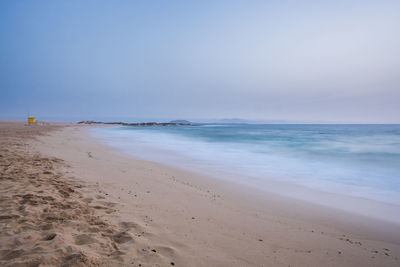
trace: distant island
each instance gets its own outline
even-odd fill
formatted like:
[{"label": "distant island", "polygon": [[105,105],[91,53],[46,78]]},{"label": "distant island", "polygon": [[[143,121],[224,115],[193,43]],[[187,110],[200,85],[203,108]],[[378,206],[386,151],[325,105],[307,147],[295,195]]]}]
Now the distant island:
[{"label": "distant island", "polygon": [[131,126],[136,126],[140,127],[149,126],[190,126],[194,125],[191,122],[183,120],[177,120],[165,123],[150,122],[136,123],[115,122],[102,122],[89,120],[86,120],[78,122],[78,124],[101,124],[112,125]]}]

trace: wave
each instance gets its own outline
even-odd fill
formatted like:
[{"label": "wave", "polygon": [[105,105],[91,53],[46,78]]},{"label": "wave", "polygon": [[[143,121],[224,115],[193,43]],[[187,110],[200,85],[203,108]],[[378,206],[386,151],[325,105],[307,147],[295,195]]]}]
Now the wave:
[{"label": "wave", "polygon": [[101,139],[108,144],[136,157],[167,164],[177,167],[201,172],[246,185],[267,189],[270,179],[290,182],[324,191],[372,199],[391,203],[400,204],[400,126],[396,125],[352,125],[227,125],[223,127],[209,125],[207,126],[177,127],[147,127],[143,128],[133,127],[99,128],[93,130],[93,135]]}]

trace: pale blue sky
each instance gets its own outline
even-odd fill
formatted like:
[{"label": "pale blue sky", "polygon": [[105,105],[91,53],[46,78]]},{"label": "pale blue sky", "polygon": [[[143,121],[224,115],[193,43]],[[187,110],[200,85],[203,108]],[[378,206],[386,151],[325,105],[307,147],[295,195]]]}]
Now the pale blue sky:
[{"label": "pale blue sky", "polygon": [[0,1],[0,119],[23,119],[28,112],[43,120],[118,119],[122,120],[151,119],[167,120],[172,119],[240,118],[263,120],[317,121],[359,123],[400,123],[400,1]]}]

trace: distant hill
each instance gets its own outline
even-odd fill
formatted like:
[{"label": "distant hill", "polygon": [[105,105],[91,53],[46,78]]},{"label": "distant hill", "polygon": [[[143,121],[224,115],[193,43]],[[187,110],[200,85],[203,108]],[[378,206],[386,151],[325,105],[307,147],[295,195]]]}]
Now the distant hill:
[{"label": "distant hill", "polygon": [[261,123],[260,121],[250,120],[235,118],[225,118],[223,119],[215,119],[201,120],[200,124],[254,124]]},{"label": "distant hill", "polygon": [[216,120],[217,123],[221,123],[234,124],[247,124],[256,123],[255,121],[243,119],[235,118],[225,118],[227,119],[222,119]]},{"label": "distant hill", "polygon": [[179,124],[192,124],[192,122],[185,120],[173,120],[168,123]]}]

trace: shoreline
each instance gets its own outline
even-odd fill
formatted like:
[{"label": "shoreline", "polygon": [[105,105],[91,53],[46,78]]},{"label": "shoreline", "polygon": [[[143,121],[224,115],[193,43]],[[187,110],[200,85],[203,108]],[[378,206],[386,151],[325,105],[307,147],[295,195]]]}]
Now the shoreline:
[{"label": "shoreline", "polygon": [[[126,169],[124,173],[128,173],[128,167],[125,165],[133,165],[136,171],[140,171],[140,174],[149,177],[152,172],[154,177],[156,171],[159,175],[157,182],[168,183],[171,181],[162,181],[163,177],[175,176],[175,183],[180,183],[189,188],[199,188],[201,192],[216,191],[210,195],[212,200],[219,200],[218,196],[222,196],[229,206],[235,204],[231,208],[243,211],[253,210],[254,214],[258,212],[267,214],[272,213],[287,218],[321,224],[325,227],[336,227],[346,232],[353,233],[375,239],[381,239],[400,244],[400,233],[397,232],[398,224],[394,224],[380,220],[376,218],[371,218],[348,212],[286,197],[271,193],[267,194],[222,180],[219,180],[195,173],[177,169],[173,167],[158,163],[134,158],[123,153],[117,149],[108,146],[101,141],[91,136],[87,130],[94,127],[84,125],[83,130],[76,129],[77,135],[82,138],[80,145],[85,144],[87,150],[91,150],[93,157],[97,157],[101,161],[108,161],[117,160],[124,164]],[[119,182],[122,187],[131,182],[124,177],[124,182],[114,178],[113,182],[117,183]],[[104,182],[108,183],[111,181],[104,176]],[[98,178],[92,178],[96,181],[101,180]],[[373,203],[373,201],[367,201],[367,203]],[[119,169],[124,169],[120,165]],[[120,170],[123,176],[124,172]],[[239,195],[240,201],[237,200]]]},{"label": "shoreline", "polygon": [[[103,127],[94,126],[85,134],[89,138],[93,139],[98,145],[107,147],[117,154],[123,155],[134,160],[138,160],[160,164],[165,167],[175,168],[188,173],[197,175],[203,179],[212,179],[235,186],[238,192],[245,191],[247,196],[256,192],[260,199],[268,198],[268,195],[275,195],[278,197],[288,198],[294,201],[300,201],[323,207],[346,212],[357,215],[368,217],[372,219],[386,222],[396,224],[400,227],[400,205],[393,203],[381,201],[376,199],[333,192],[325,191],[319,189],[301,185],[293,182],[275,179],[266,177],[261,181],[254,177],[220,171],[216,169],[210,170],[200,166],[197,168],[190,168],[183,164],[172,164],[155,160],[149,159],[139,158],[120,146],[109,145],[101,135],[95,134],[96,129],[107,127],[108,128],[117,126],[102,125]],[[248,179],[252,179],[254,183],[242,182]],[[180,161],[186,159],[176,158]],[[266,193],[267,197],[262,196]]]},{"label": "shoreline", "polygon": [[39,136],[36,141],[29,142],[32,149],[44,155],[62,159],[69,166],[65,168],[66,175],[74,177],[93,190],[99,190],[108,199],[115,204],[116,213],[106,218],[111,222],[115,220],[132,221],[144,232],[143,236],[136,236],[131,249],[143,243],[157,251],[158,259],[140,255],[136,251],[133,257],[138,258],[133,265],[159,262],[168,257],[173,258],[177,266],[311,266],[395,266],[399,264],[400,248],[400,236],[397,225],[269,193],[265,194],[226,182],[181,170],[157,163],[131,158],[89,136],[88,129],[93,127],[80,125],[68,125],[62,129],[51,132],[46,136]]}]

